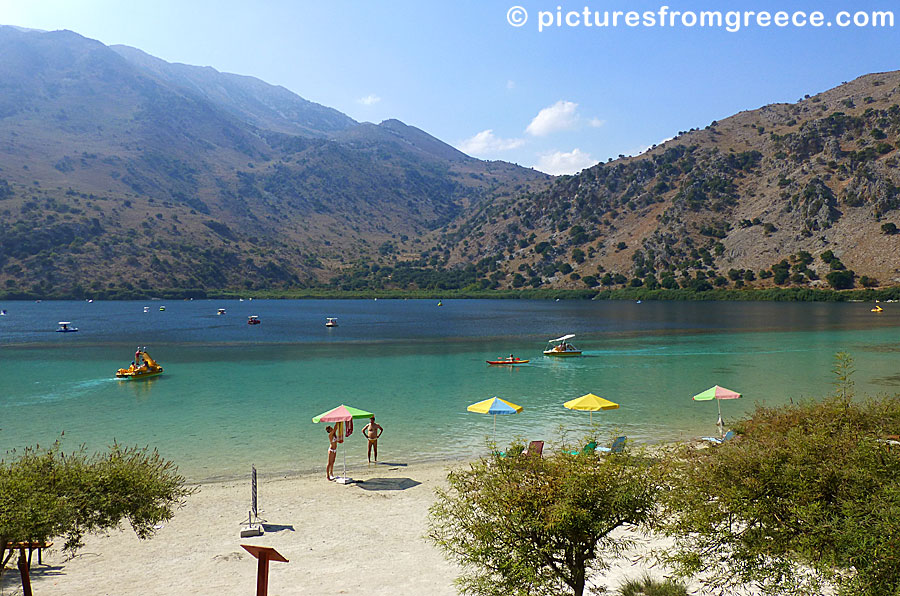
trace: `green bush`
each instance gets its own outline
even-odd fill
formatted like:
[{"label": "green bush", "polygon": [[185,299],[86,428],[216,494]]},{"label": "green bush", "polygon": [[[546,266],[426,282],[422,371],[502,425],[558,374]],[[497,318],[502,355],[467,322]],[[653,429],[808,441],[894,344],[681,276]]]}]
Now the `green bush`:
[{"label": "green bush", "polygon": [[642,578],[627,580],[620,586],[616,593],[619,596],[687,596],[688,593],[686,584],[669,579],[658,581],[645,574]]},{"label": "green bush", "polygon": [[820,401],[805,401],[772,408],[758,405],[750,417],[733,424],[738,438],[711,449],[697,449],[686,445],[672,453],[664,498],[663,529],[677,540],[665,559],[682,578],[701,574],[702,582],[726,594],[734,588],[754,584],[758,593],[770,595],[831,594],[842,596],[879,596],[900,593],[900,456],[883,438],[900,429],[900,402],[897,398],[853,399],[852,360],[845,354],[836,355],[834,394]]}]

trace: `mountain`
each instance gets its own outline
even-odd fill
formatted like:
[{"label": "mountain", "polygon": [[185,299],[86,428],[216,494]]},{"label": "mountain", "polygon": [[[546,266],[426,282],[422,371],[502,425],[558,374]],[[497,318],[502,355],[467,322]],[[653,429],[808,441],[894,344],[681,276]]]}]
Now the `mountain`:
[{"label": "mountain", "polygon": [[256,290],[312,287],[434,290],[539,287],[593,289],[622,286],[709,289],[717,287],[870,287],[900,284],[900,72],[871,74],[792,104],[766,105],[679,135],[641,155],[600,164],[572,176],[551,177],[513,164],[475,160],[419,129],[395,120],[366,124],[260,80],[161,60],[126,46],[110,47],[68,31],[42,32],[0,26],[0,290],[12,296],[177,294],[222,289]]},{"label": "mountain", "polygon": [[192,92],[236,117],[261,129],[309,137],[326,137],[332,133],[354,127],[358,123],[341,112],[304,99],[282,87],[270,85],[253,77],[218,72],[213,68],[169,63],[154,57],[138,49],[122,45],[112,45],[111,49],[144,72],[149,73],[177,88]]},{"label": "mountain", "polygon": [[0,290],[39,294],[99,292],[122,296],[134,290],[300,287],[322,284],[353,262],[421,253],[436,229],[505,193],[543,186],[550,177],[529,169],[471,158],[416,128],[391,119],[380,124],[358,123],[341,113],[254,78],[221,73],[212,69],[165,62],[128,46],[109,47],[69,31],[40,32],[0,26],[0,178]]},{"label": "mountain", "polygon": [[639,156],[597,165],[574,176],[557,177],[546,189],[494,201],[447,229],[438,246],[452,252],[448,262],[464,266],[481,263],[478,275],[496,287],[546,286],[578,288],[611,286],[686,287],[697,289],[776,285],[806,287],[868,287],[900,284],[900,134],[900,72],[871,74],[792,104],[774,104],[712,123],[704,129],[687,131]]}]

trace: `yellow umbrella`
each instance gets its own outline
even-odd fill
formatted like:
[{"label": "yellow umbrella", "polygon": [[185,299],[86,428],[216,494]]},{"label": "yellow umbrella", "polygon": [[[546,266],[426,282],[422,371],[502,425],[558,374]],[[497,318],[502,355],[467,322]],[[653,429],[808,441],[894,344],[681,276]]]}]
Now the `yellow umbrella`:
[{"label": "yellow umbrella", "polygon": [[588,394],[564,403],[564,407],[572,410],[585,411],[589,411],[591,416],[590,420],[592,424],[592,413],[595,411],[618,409],[619,405],[589,392]]},{"label": "yellow umbrella", "polygon": [[514,414],[518,413],[522,411],[522,406],[517,405],[497,397],[495,397],[473,404],[467,407],[467,411],[485,414],[492,414],[494,418],[494,439],[496,435],[496,416]]}]

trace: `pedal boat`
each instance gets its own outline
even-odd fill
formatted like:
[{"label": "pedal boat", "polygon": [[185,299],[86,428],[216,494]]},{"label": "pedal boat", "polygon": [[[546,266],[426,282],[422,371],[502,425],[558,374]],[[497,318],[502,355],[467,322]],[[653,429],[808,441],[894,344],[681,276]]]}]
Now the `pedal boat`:
[{"label": "pedal boat", "polygon": [[544,356],[565,357],[581,356],[583,352],[568,342],[568,340],[576,336],[573,334],[569,334],[555,339],[549,340],[551,347],[543,351]]},{"label": "pedal boat", "polygon": [[119,368],[116,374],[116,378],[130,380],[137,380],[157,376],[163,373],[163,368],[145,352],[142,352],[143,363],[137,368],[134,363],[127,368]]}]

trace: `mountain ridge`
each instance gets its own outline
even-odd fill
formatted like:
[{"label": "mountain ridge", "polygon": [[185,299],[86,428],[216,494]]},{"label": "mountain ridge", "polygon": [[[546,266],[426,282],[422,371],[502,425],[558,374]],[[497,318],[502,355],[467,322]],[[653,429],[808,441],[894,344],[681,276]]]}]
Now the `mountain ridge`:
[{"label": "mountain ridge", "polygon": [[118,51],[72,32],[26,33],[0,26],[0,50],[6,58],[0,70],[0,148],[0,213],[0,286],[10,291],[68,292],[76,285],[94,290],[125,292],[140,288],[285,287],[321,284],[348,262],[416,249],[418,239],[508,184],[540,184],[549,177],[523,168],[501,167],[466,156],[420,130],[392,120],[378,125],[363,123],[253,78],[219,73],[213,69],[174,65],[122,47]]},{"label": "mountain ridge", "polygon": [[475,159],[419,129],[390,118],[378,124],[361,122],[254,78],[220,73],[213,68],[171,64],[125,46],[109,47],[71,32],[27,32],[0,27],[0,150],[0,290],[15,295],[127,295],[177,289],[263,291],[317,288],[352,290],[427,290],[681,288],[701,293],[714,288],[833,288],[889,286],[900,281],[900,71],[868,74],[822,93],[739,113],[680,135],[643,153],[556,178],[508,163]]},{"label": "mountain ridge", "polygon": [[[484,219],[465,222],[444,241],[456,247],[473,242],[473,232],[498,241],[475,251],[456,248],[452,261],[467,262],[505,252],[507,278],[519,274],[518,284],[563,287],[643,286],[650,275],[650,286],[660,285],[661,276],[674,280],[669,287],[711,287],[790,285],[805,287],[848,287],[845,271],[855,272],[849,285],[888,285],[900,282],[900,243],[892,230],[900,221],[900,170],[897,163],[900,134],[900,72],[872,73],[793,104],[773,104],[741,112],[701,129],[686,131],[641,155],[594,166],[574,176],[562,176],[539,194],[489,208],[489,217],[507,222],[501,226],[485,226]],[[836,269],[819,255],[837,255]],[[619,279],[617,283],[599,283],[608,274]]]}]

